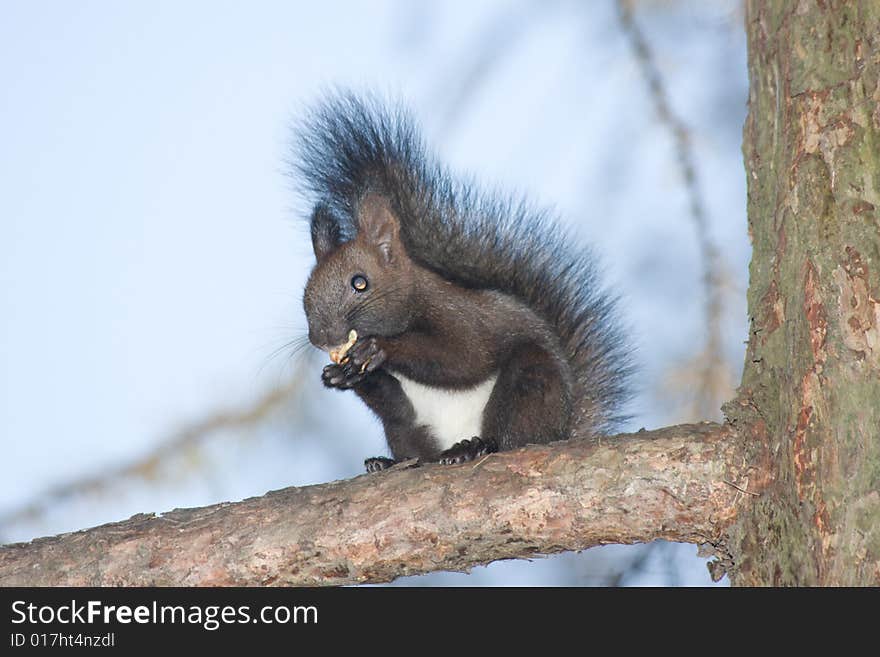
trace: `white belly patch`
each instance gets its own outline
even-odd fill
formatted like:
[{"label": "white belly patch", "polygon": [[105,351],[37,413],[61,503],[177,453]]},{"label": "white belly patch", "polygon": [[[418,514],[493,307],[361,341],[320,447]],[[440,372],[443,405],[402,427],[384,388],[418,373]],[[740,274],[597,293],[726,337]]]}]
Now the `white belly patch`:
[{"label": "white belly patch", "polygon": [[414,381],[395,373],[393,376],[398,379],[405,394],[413,406],[418,424],[428,426],[433,436],[437,439],[441,450],[445,450],[461,440],[475,436],[480,436],[483,413],[497,379],[497,375],[492,377],[472,388],[464,390],[456,390],[432,387]]}]

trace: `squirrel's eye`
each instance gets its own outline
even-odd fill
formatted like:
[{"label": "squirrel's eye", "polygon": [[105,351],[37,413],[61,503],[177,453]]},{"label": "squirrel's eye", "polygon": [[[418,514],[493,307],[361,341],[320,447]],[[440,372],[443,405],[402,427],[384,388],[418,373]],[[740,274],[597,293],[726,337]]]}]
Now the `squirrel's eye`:
[{"label": "squirrel's eye", "polygon": [[368,281],[364,276],[360,275],[355,275],[351,280],[351,285],[353,289],[357,292],[363,292],[367,290],[368,286]]}]

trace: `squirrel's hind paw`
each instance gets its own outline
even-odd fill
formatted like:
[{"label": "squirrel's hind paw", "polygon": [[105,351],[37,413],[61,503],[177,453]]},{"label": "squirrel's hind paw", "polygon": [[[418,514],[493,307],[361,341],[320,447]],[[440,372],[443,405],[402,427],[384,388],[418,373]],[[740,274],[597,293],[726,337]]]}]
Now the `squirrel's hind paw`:
[{"label": "squirrel's hind paw", "polygon": [[478,437],[472,437],[474,438],[462,440],[440,454],[439,463],[446,465],[463,463],[498,451],[498,445],[494,439],[482,439]]},{"label": "squirrel's hind paw", "polygon": [[398,463],[393,459],[385,457],[373,457],[365,460],[364,463],[367,473],[372,473],[387,469]]}]

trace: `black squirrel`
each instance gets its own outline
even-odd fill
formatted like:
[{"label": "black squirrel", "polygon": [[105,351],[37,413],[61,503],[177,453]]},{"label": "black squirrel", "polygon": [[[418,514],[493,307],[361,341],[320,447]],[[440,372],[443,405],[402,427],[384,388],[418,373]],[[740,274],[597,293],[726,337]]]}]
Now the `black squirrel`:
[{"label": "black squirrel", "polygon": [[313,206],[309,225],[316,262],[305,289],[304,302],[311,344],[331,353],[349,340],[346,357],[325,367],[321,378],[327,387],[353,390],[382,421],[393,459],[378,457],[365,460],[368,472],[384,469],[406,458],[457,464],[501,449],[606,433],[624,418],[619,411],[628,397],[631,359],[614,312],[614,299],[599,289],[593,260],[587,251],[577,247],[551,217],[519,199],[477,191],[473,184],[454,177],[429,154],[409,115],[402,108],[350,93],[336,93],[319,103],[301,124],[295,163]]}]

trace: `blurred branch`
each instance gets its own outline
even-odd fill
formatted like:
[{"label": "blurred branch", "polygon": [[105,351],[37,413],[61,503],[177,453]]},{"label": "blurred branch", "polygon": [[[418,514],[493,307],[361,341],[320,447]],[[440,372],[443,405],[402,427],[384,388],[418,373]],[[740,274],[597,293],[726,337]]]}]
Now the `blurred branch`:
[{"label": "blurred branch", "polygon": [[72,497],[89,494],[95,495],[105,492],[121,482],[133,480],[154,480],[166,462],[197,449],[219,431],[251,427],[291,400],[301,388],[302,377],[294,377],[291,381],[269,391],[246,408],[235,411],[221,411],[176,432],[161,442],[149,452],[132,461],[111,467],[94,474],[56,485],[44,491],[31,500],[0,514],[0,530],[25,521],[32,521],[44,515],[51,506]]},{"label": "blurred branch", "polygon": [[602,586],[613,587],[619,587],[623,586],[627,578],[633,577],[641,573],[655,552],[659,551],[661,543],[655,542],[642,547],[633,559],[627,562],[621,564],[622,568],[613,569],[605,575]]},{"label": "blurred branch", "polygon": [[[732,395],[731,377],[723,357],[721,332],[722,310],[722,258],[709,233],[709,222],[705,204],[701,196],[690,133],[684,121],[671,108],[668,93],[648,42],[634,18],[632,0],[616,0],[621,27],[629,42],[646,83],[658,117],[671,133],[675,144],[676,160],[684,181],[689,203],[689,210],[698,244],[702,269],[701,275],[704,293],[704,343],[701,351],[689,363],[687,370],[696,369],[696,382],[692,389],[696,393],[695,417],[716,417],[721,404]],[[678,378],[688,378],[678,373]]]},{"label": "blurred branch", "polygon": [[286,489],[236,503],[136,516],[126,521],[0,548],[0,585],[332,585],[389,581],[397,577],[439,570],[463,570],[497,560],[584,549],[600,544],[644,542],[660,538],[691,543],[710,543],[724,554],[725,531],[743,507],[755,501],[726,482],[737,482],[748,489],[744,442],[732,426],[706,422],[608,438],[601,441],[568,441],[496,453],[477,462],[451,466],[402,464],[382,473],[319,485]]},{"label": "blurred branch", "polygon": [[546,5],[536,2],[529,4],[519,12],[511,12],[510,7],[505,5],[501,11],[497,12],[473,41],[471,47],[461,50],[467,54],[460,66],[460,72],[455,76],[457,80],[442,87],[442,102],[440,106],[446,107],[438,122],[438,134],[448,134],[453,128],[455,123],[477,91],[503,59],[521,39],[524,34],[535,27],[534,19],[543,17],[548,14]]}]

